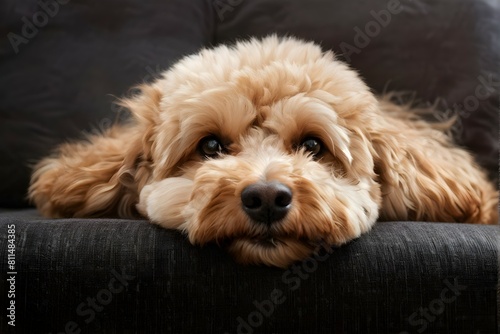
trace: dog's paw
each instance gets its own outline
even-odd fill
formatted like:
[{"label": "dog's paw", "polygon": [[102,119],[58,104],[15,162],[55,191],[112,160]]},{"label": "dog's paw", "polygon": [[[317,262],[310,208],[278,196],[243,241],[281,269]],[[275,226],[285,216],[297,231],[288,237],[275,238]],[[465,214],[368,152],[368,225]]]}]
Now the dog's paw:
[{"label": "dog's paw", "polygon": [[185,222],[185,218],[183,212],[190,199],[194,182],[188,179],[179,177],[172,177],[148,185],[143,188],[140,194],[140,200],[136,207],[139,212],[144,216],[150,219],[152,223],[157,224],[165,228],[172,229],[176,229]]}]

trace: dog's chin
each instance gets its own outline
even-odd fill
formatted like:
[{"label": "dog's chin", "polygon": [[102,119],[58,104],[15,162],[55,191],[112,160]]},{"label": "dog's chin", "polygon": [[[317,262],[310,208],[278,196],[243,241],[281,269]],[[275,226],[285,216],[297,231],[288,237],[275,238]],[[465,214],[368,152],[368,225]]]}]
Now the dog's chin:
[{"label": "dog's chin", "polygon": [[310,242],[286,237],[242,237],[234,239],[229,243],[228,250],[238,262],[245,264],[262,264],[270,266],[275,266],[285,268],[294,262],[306,258],[314,252],[317,246]]}]

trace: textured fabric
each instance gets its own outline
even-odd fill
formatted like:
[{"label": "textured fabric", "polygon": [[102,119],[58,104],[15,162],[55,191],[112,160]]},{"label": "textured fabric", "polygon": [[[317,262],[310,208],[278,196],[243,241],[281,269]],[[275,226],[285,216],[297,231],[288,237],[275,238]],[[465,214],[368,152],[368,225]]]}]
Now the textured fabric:
[{"label": "textured fabric", "polygon": [[[341,2],[326,0],[261,0],[243,1],[235,0],[95,1],[61,0],[57,12],[26,42],[13,47],[7,36],[12,33],[22,36],[27,20],[33,24],[33,17],[48,11],[40,3],[50,4],[54,12],[54,0],[5,0],[0,3],[0,28],[5,38],[0,39],[0,167],[0,207],[13,207],[27,205],[24,200],[30,172],[28,165],[46,155],[60,142],[81,136],[81,130],[87,133],[105,128],[121,116],[111,102],[124,95],[131,86],[153,78],[180,57],[194,52],[204,45],[217,44],[251,36],[262,36],[275,32],[294,35],[320,42],[327,49],[332,49],[355,68],[378,93],[385,90],[412,91],[425,103],[441,99],[440,107],[446,110],[441,118],[460,116],[454,134],[458,141],[468,147],[488,170],[492,180],[498,177],[498,113],[500,82],[498,67],[500,60],[500,2],[491,0],[395,1],[378,0]],[[395,13],[385,20],[383,12],[390,9]],[[394,10],[388,3],[402,4]],[[366,35],[366,27],[373,31]]]},{"label": "textured fabric", "polygon": [[[0,2],[0,28],[3,36],[0,40],[0,123],[0,206],[9,207],[25,205],[25,198],[30,172],[29,165],[49,154],[56,145],[66,140],[79,138],[83,135],[103,130],[122,117],[123,113],[114,103],[117,98],[127,95],[132,86],[152,80],[179,58],[192,53],[209,43],[212,26],[211,9],[204,0],[193,0],[143,1],[131,0],[83,1],[75,0],[59,5],[57,12],[53,0],[6,0]],[[47,12],[40,3],[51,4],[48,8],[57,13],[40,27],[33,26],[39,15]],[[10,32],[20,37],[31,36],[26,43],[11,43],[7,37]],[[30,24],[37,30],[30,34]]]},{"label": "textured fabric", "polygon": [[[498,227],[457,224],[407,223],[403,222],[380,223],[368,234],[336,250],[322,261],[307,261],[298,264],[298,271],[235,264],[226,252],[213,245],[202,248],[190,245],[179,232],[161,229],[144,221],[116,220],[44,220],[33,211],[0,214],[2,260],[6,257],[6,225],[14,223],[16,231],[17,273],[16,279],[17,333],[33,333],[62,332],[68,322],[73,321],[86,333],[238,333],[242,333],[419,333],[460,333],[495,333],[497,329]],[[99,310],[91,322],[87,297],[95,299]],[[6,318],[2,315],[0,332],[6,333]],[[281,303],[270,307],[269,298]],[[0,271],[4,273],[8,271],[3,261]]]}]

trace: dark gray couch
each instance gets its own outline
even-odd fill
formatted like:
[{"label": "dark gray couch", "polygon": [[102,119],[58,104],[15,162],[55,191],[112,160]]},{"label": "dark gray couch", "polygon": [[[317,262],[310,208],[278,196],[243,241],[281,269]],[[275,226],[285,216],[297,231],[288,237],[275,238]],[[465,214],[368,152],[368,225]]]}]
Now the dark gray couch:
[{"label": "dark gray couch", "polygon": [[[0,95],[0,233],[3,313],[0,319],[0,333],[414,333],[499,333],[499,226],[412,222],[379,222],[370,233],[338,249],[328,250],[287,270],[236,264],[224,251],[214,246],[192,247],[180,233],[161,229],[142,220],[92,219],[43,219],[25,200],[30,164],[48,153],[59,143],[104,128],[126,116],[111,103],[135,84],[152,79],[178,59],[202,47],[275,32],[316,40],[358,69],[374,91],[400,90],[412,92],[424,103],[437,103],[443,111],[435,116],[439,119],[459,116],[453,133],[457,141],[471,150],[496,184],[498,180],[500,59],[500,3],[489,0],[443,0],[438,3],[420,0],[335,2],[324,0],[177,0],[151,1],[3,0],[0,5]],[[8,324],[9,302],[15,301],[15,328]],[[9,261],[9,249],[15,249],[15,264]]]}]

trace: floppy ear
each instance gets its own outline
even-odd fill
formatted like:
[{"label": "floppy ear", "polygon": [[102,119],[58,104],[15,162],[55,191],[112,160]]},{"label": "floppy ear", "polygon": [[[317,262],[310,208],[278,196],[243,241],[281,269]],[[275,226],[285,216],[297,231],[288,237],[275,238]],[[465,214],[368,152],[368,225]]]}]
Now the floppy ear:
[{"label": "floppy ear", "polygon": [[150,177],[150,144],[161,95],[153,86],[142,86],[140,95],[132,99],[123,101],[122,105],[128,107],[134,116],[129,125],[115,125],[102,134],[91,136],[84,141],[61,145],[55,155],[44,159],[35,166],[29,190],[29,197],[43,215],[51,217],[75,217],[108,216],[133,217],[138,215],[135,208],[140,191]]},{"label": "floppy ear", "polygon": [[466,151],[453,145],[449,137],[441,131],[434,128],[428,123],[408,116],[412,112],[386,101],[379,101],[382,114],[375,122],[371,135],[374,150],[375,170],[379,177],[383,198],[380,216],[382,220],[412,220],[498,224],[498,193],[488,181],[485,175]]}]

